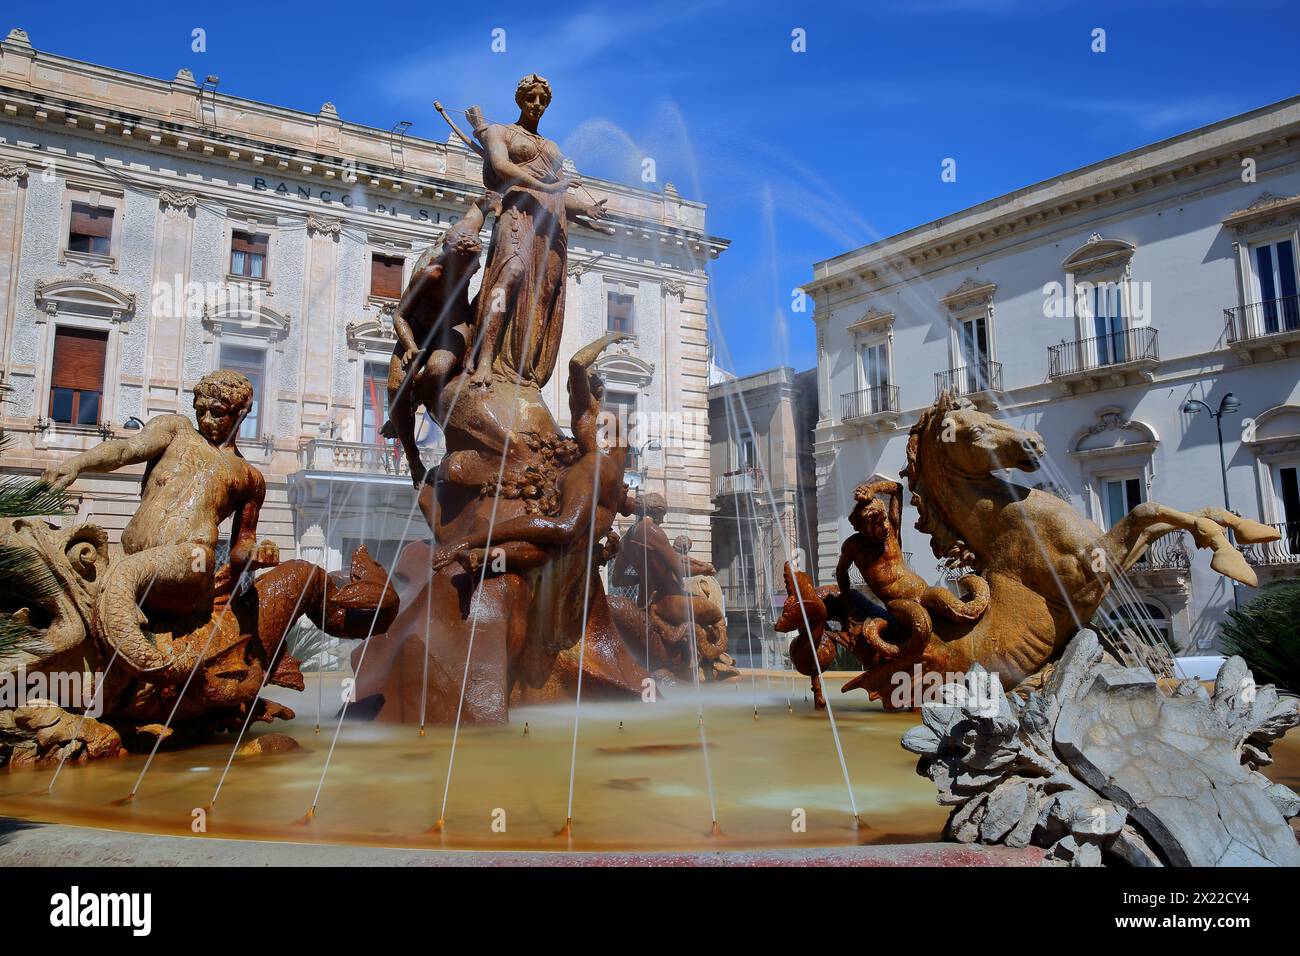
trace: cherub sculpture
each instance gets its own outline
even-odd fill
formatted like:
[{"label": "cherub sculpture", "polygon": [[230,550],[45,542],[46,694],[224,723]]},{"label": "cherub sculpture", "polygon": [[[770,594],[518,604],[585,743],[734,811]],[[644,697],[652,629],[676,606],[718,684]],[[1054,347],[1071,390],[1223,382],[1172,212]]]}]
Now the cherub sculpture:
[{"label": "cherub sculpture", "polygon": [[384,437],[399,440],[406,456],[413,484],[417,488],[423,483],[426,471],[416,444],[416,413],[420,403],[431,409],[437,408],[437,396],[448,381],[461,370],[472,336],[474,309],[468,294],[469,279],[479,270],[482,245],[479,235],[488,212],[500,212],[501,196],[489,190],[436,243],[419,258],[392,318],[396,340],[389,369],[388,402],[390,419],[381,431]]}]

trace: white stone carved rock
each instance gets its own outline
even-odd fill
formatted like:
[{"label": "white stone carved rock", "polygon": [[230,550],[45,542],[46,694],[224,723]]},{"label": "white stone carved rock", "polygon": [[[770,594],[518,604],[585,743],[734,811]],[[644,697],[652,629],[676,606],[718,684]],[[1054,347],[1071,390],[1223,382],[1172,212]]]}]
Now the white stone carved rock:
[{"label": "white stone carved rock", "polygon": [[1287,820],[1300,813],[1300,798],[1288,787],[1270,782],[1258,769],[1269,764],[1271,743],[1300,722],[1300,703],[1268,686],[1258,688],[1241,658],[1228,658],[1218,674],[1213,697],[1195,680],[1183,681],[1166,694],[1148,671],[1121,665],[1107,654],[1093,631],[1077,634],[1040,688],[1024,696],[1003,694],[999,682],[976,666],[963,685],[945,685],[941,701],[923,705],[922,724],[903,735],[902,747],[921,756],[917,772],[936,783],[939,803],[953,807],[944,836],[958,842],[1045,847],[1050,861],[1077,866],[1110,864],[1150,866],[1300,865],[1300,847]]}]

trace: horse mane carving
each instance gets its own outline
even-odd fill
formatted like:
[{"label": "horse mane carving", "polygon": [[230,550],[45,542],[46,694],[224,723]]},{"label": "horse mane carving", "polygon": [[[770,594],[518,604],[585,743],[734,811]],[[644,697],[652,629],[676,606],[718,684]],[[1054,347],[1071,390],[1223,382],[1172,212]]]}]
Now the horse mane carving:
[{"label": "horse mane carving", "polygon": [[906,479],[911,496],[911,502],[918,512],[916,529],[929,536],[933,554],[949,567],[967,567],[977,571],[983,571],[983,562],[956,530],[944,510],[940,496],[929,492],[922,477],[925,473],[940,474],[941,469],[921,463],[923,452],[934,446],[934,440],[926,440],[937,422],[941,427],[945,416],[950,410],[975,407],[969,400],[953,397],[945,388],[934,405],[924,411],[910,430],[906,446],[907,465],[900,472],[900,476]]}]

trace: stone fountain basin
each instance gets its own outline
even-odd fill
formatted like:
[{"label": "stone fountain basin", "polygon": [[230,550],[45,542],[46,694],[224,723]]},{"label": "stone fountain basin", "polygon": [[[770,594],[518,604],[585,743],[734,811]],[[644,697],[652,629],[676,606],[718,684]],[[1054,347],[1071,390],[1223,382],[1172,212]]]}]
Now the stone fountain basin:
[{"label": "stone fountain basin", "polygon": [[[310,674],[306,693],[275,693],[299,712],[297,721],[254,728],[254,734],[288,733],[303,746],[295,752],[236,758],[202,834],[194,832],[195,810],[208,806],[234,739],[157,756],[134,801],[122,803],[144,764],[142,755],[65,768],[52,795],[45,792],[53,770],[42,768],[0,775],[0,817],[54,824],[46,845],[79,843],[66,827],[86,827],[80,847],[122,847],[112,832],[180,836],[213,841],[211,846],[156,850],[166,859],[208,859],[230,840],[360,847],[400,848],[419,851],[499,851],[518,863],[537,853],[605,854],[590,862],[704,862],[715,854],[766,851],[770,863],[809,858],[810,851],[832,863],[847,848],[931,843],[939,839],[948,809],[936,805],[933,784],[915,774],[915,760],[897,741],[918,719],[912,714],[887,714],[861,694],[839,695],[842,678],[827,679],[858,808],[870,829],[860,835],[854,825],[828,722],[812,710],[803,679],[767,675],[701,690],[720,835],[711,835],[710,801],[699,735],[695,689],[677,686],[657,702],[584,702],[578,736],[572,838],[557,837],[566,815],[574,709],[571,704],[516,708],[507,727],[461,727],[443,831],[431,832],[442,802],[452,729],[431,726],[421,738],[416,727],[345,721],[315,814],[306,821],[337,721],[338,677],[317,684]],[[918,847],[853,856],[859,862],[943,862],[960,848]],[[1300,780],[1300,743],[1283,739],[1276,748],[1272,778],[1296,787]],[[1035,856],[995,854],[951,863],[1034,862]],[[18,843],[27,853],[40,846],[41,830],[33,830]],[[317,699],[325,701],[320,734],[314,733]],[[792,828],[799,810],[807,825],[801,833]],[[151,842],[136,839],[128,845],[141,853]]]}]

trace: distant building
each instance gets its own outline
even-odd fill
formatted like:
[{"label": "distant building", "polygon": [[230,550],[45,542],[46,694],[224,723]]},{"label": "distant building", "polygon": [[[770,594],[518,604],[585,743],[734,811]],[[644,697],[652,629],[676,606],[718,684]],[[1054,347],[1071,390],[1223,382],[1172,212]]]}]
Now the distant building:
[{"label": "distant building", "polygon": [[[385,380],[394,339],[391,312],[415,261],[482,191],[481,159],[458,141],[436,142],[346,122],[328,102],[314,115],[227,95],[183,70],[167,82],[36,51],[16,28],[0,44],[0,370],[11,391],[0,411],[0,424],[15,441],[4,462],[6,471],[30,474],[163,412],[191,414],[191,387],[218,366],[242,371],[257,388],[255,407],[241,429],[240,450],[267,475],[268,494],[258,531],[279,543],[284,557],[302,556],[335,567],[362,541],[386,563],[405,540],[426,536],[401,456],[377,434],[386,416]],[[710,555],[711,505],[707,428],[707,263],[728,245],[705,231],[705,208],[666,184],[660,193],[584,177],[586,190],[607,202],[615,237],[571,226],[562,357],[613,328],[634,336],[600,359],[609,404],[643,421],[642,437],[655,437],[658,424],[686,422],[629,464],[639,479],[670,486],[668,534],[688,533],[700,558]],[[113,543],[138,502],[139,467],[77,481],[81,515],[105,526]],[[562,428],[569,424],[564,362],[543,393]],[[427,421],[422,431],[423,455],[431,465],[442,457],[441,437]]]},{"label": "distant building", "polygon": [[712,559],[726,598],[730,650],[742,661],[780,668],[790,637],[776,635],[771,627],[785,599],[783,567],[789,559],[816,577],[817,502],[811,439],[817,414],[815,369],[796,374],[791,368],[781,367],[743,377],[717,376],[709,391],[714,513]]},{"label": "distant building", "polygon": [[[820,578],[830,580],[853,488],[871,476],[898,478],[909,426],[947,388],[1044,435],[1053,468],[1013,480],[1041,484],[1105,527],[1148,498],[1184,510],[1224,505],[1215,421],[1182,411],[1186,401],[1200,398],[1214,408],[1231,392],[1241,409],[1222,420],[1231,507],[1282,531],[1279,543],[1244,548],[1263,581],[1300,571],[1300,274],[1300,98],[1293,98],[1056,177],[817,264],[805,289],[815,300],[819,409],[816,443]],[[1104,612],[1119,623],[1145,614],[1180,652],[1210,650],[1234,591],[1183,534],[1161,540],[1131,573],[1138,597]],[[903,540],[921,574],[944,580],[908,506]]]}]

